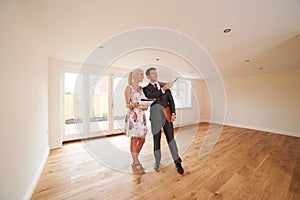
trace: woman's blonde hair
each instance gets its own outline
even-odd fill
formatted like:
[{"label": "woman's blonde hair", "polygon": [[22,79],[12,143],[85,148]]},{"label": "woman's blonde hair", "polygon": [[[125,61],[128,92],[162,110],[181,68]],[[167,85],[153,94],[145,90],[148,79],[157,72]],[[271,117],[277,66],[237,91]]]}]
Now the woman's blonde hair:
[{"label": "woman's blonde hair", "polygon": [[129,73],[128,78],[128,83],[130,86],[133,82],[135,76],[140,72],[144,73],[143,72],[143,70],[141,69],[137,69],[139,68],[135,69]]}]

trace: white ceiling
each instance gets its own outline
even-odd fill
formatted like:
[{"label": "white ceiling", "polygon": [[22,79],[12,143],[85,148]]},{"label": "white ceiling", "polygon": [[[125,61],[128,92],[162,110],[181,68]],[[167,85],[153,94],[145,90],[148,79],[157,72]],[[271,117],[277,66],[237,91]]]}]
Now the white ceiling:
[{"label": "white ceiling", "polygon": [[[19,0],[37,33],[40,40],[47,52],[49,57],[70,61],[84,62],[87,57],[105,41],[121,33],[135,29],[139,29],[147,27],[158,27],[176,31],[194,40],[202,46],[217,66],[223,76],[231,76],[262,73],[296,68],[300,68],[300,59],[298,55],[300,51],[300,0],[254,0],[250,1],[238,0],[189,0],[185,1],[175,0],[166,0],[162,1],[156,0],[149,1],[135,0],[123,1],[112,0],[108,1],[100,0]],[[191,65],[180,57],[169,52],[152,49],[141,49],[122,56],[112,64],[118,67],[135,67],[150,64],[156,64],[169,67],[191,78],[199,78],[197,73]],[[229,34],[222,31],[228,27],[232,30]]]}]

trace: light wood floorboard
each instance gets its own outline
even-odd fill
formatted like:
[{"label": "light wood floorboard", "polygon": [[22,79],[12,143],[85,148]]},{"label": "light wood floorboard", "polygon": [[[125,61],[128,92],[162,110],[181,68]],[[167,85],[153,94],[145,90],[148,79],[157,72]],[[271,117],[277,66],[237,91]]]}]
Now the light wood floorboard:
[{"label": "light wood floorboard", "polygon": [[[146,174],[137,174],[129,173],[131,158],[125,156],[125,162],[116,165],[122,171],[110,168],[98,161],[86,148],[86,143],[76,142],[64,144],[60,149],[51,150],[50,154],[31,200],[60,199],[84,200],[93,199],[181,199],[192,200],[201,199],[211,199],[238,200],[243,199],[252,200],[300,200],[300,138],[247,129],[225,126],[217,143],[209,154],[203,158],[199,157],[200,148],[209,127],[209,123],[202,123],[196,126],[189,126],[182,128],[184,135],[197,130],[191,144],[182,137],[176,138],[184,141],[178,141],[180,149],[186,149],[184,152],[180,151],[185,171],[184,175],[178,174],[170,159],[170,155],[163,136],[163,155],[166,159],[162,163],[161,168],[157,171],[152,171],[152,137],[148,138],[143,150],[145,155],[141,156],[141,161],[147,168]],[[129,147],[129,140],[123,135],[104,139],[124,150]],[[107,152],[100,149],[102,154],[107,154],[113,164],[115,158],[113,153]],[[103,138],[93,140],[93,145],[99,146],[104,145]]]}]

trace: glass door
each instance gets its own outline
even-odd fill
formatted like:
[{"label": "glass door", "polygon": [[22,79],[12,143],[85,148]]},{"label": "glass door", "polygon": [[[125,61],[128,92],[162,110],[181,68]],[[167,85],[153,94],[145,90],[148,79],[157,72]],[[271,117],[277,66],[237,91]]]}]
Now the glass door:
[{"label": "glass door", "polygon": [[90,136],[98,136],[110,134],[110,122],[109,118],[110,114],[110,107],[109,100],[111,95],[110,94],[110,78],[109,76],[105,76],[99,77],[99,75],[91,74],[89,74],[89,83],[90,95],[89,111],[90,109],[89,116],[89,130]]},{"label": "glass door", "polygon": [[124,129],[124,123],[126,111],[125,97],[124,94],[127,83],[127,78],[123,78],[112,74],[104,75],[100,77],[98,73],[86,72],[80,74],[71,72],[64,72],[64,101],[63,105],[64,111],[64,133],[63,140],[65,141],[69,140],[104,136],[119,133],[123,133]]},{"label": "glass door", "polygon": [[64,125],[63,127],[64,131],[63,140],[65,141],[79,138],[79,134],[83,132],[83,106],[82,108],[83,100],[83,78],[82,74],[80,74],[73,72],[64,72],[63,91],[63,97]]},{"label": "glass door", "polygon": [[113,75],[112,78],[113,87],[112,94],[112,105],[113,123],[112,132],[115,133],[122,133],[124,132],[125,122],[125,116],[127,109],[126,110],[125,94],[125,90],[128,84],[128,78],[120,77]]}]

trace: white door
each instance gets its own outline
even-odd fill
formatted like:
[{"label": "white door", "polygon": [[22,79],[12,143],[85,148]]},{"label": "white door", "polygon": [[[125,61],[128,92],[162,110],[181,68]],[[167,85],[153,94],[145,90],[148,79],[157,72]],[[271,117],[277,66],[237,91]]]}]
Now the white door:
[{"label": "white door", "polygon": [[127,78],[111,74],[99,76],[99,74],[90,72],[81,73],[81,74],[70,72],[64,72],[63,106],[64,114],[64,134],[63,139],[64,141],[83,138],[88,138],[123,133],[124,127],[124,120],[126,112],[126,108],[124,92],[127,85]]}]

